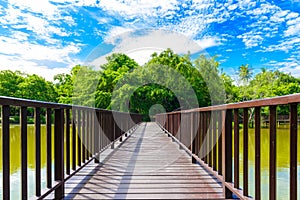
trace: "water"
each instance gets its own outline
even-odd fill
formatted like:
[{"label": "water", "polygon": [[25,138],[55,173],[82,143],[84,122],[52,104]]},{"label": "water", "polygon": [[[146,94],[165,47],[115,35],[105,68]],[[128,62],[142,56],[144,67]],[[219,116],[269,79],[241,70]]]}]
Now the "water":
[{"label": "water", "polygon": [[[289,180],[290,150],[290,140],[289,127],[286,125],[281,125],[277,127],[276,144],[276,148],[277,182],[277,195],[278,199],[289,199]],[[261,130],[261,183],[262,199],[269,199],[269,129],[263,127]],[[255,193],[254,183],[255,173],[254,169],[255,159],[255,150],[254,129],[249,129],[249,193],[253,198]],[[240,132],[240,157],[239,155],[240,163],[240,186],[242,189],[243,181],[243,134],[241,129]],[[298,182],[300,181],[300,150],[298,146]],[[300,132],[298,132],[298,144],[300,144]],[[298,185],[297,191],[300,189],[299,184]],[[299,191],[298,193],[298,198],[300,198]]]},{"label": "water", "polygon": [[[289,126],[282,126],[277,129],[277,195],[278,199],[288,199],[289,197],[289,142],[290,139],[289,134]],[[10,170],[11,176],[11,199],[20,199],[21,186],[20,181],[21,154],[20,145],[20,126],[14,125],[10,127],[11,134],[10,142],[11,148],[11,166]],[[261,129],[261,181],[262,199],[268,199],[269,185],[269,129]],[[28,125],[28,196],[34,196],[35,190],[35,148],[34,125]],[[249,129],[249,194],[254,197],[254,165],[255,161],[254,152],[254,129]],[[41,126],[41,150],[42,184],[42,189],[46,187],[46,126]],[[243,139],[242,128],[240,131],[240,186],[242,189],[243,181]],[[2,188],[2,147],[0,147],[0,188]],[[298,181],[300,181],[300,152],[298,147]],[[2,145],[2,132],[0,135],[0,145]],[[300,138],[300,133],[298,133],[298,145]],[[0,189],[0,198],[2,198],[2,192]],[[298,192],[300,187],[300,184],[298,184]],[[54,144],[53,137],[52,139],[52,145]],[[298,198],[300,198],[300,194],[298,193]],[[53,151],[52,155],[54,155]]]}]

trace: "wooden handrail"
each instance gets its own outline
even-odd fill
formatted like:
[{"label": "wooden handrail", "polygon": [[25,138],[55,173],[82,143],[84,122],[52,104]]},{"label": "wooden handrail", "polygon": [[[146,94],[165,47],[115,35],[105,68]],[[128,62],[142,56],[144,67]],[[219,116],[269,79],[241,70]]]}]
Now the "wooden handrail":
[{"label": "wooden handrail", "polygon": [[[226,104],[210,106],[206,107],[197,108],[185,110],[180,111],[168,112],[168,114],[184,113],[197,112],[209,111],[220,110],[230,109],[243,108],[248,108],[261,107],[275,105],[285,105],[293,103],[299,103],[300,101],[300,92],[296,94],[288,95],[276,97],[260,99],[235,103]],[[157,114],[157,116],[162,115],[167,113],[159,113],[161,114]]]},{"label": "wooden handrail", "polygon": [[[270,199],[276,199],[276,169],[276,129],[277,117],[276,108],[280,105],[287,105],[291,108],[289,113],[290,133],[290,199],[297,199],[297,145],[298,111],[297,106],[300,102],[300,94],[290,95],[249,101],[222,105],[218,105],[200,108],[157,114],[155,117],[157,123],[165,130],[188,148],[197,159],[192,157],[193,164],[198,160],[205,164],[216,174],[222,178],[224,189],[224,194],[226,198],[231,198],[235,194],[242,199],[249,199],[248,171],[248,142],[249,110],[254,108],[255,138],[255,199],[261,199],[261,148],[260,150],[261,141],[260,137],[261,131],[261,107],[269,107],[270,113],[270,136],[269,185],[269,189]],[[243,123],[243,185],[243,189],[241,193],[239,182],[239,123]],[[234,147],[234,153],[233,155],[232,146]]]}]

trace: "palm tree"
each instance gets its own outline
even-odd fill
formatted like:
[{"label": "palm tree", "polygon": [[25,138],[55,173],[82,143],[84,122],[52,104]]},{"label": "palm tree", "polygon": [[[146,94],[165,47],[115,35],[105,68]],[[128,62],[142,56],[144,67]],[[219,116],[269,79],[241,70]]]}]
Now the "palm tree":
[{"label": "palm tree", "polygon": [[239,77],[239,81],[243,83],[241,84],[244,85],[244,86],[248,84],[253,74],[252,70],[249,66],[248,64],[244,65],[241,65],[239,68],[239,73],[238,71],[239,75],[238,73]]}]

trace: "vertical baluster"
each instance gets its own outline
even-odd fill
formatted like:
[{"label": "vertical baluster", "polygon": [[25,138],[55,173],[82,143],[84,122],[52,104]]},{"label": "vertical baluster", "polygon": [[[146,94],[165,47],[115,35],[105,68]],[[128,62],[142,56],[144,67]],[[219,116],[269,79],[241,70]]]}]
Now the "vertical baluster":
[{"label": "vertical baluster", "polygon": [[[225,119],[224,130],[222,133],[223,151],[223,157],[222,155],[223,161],[223,174],[225,182],[232,182],[232,111],[230,108],[229,110],[223,111],[223,119]],[[225,193],[225,198],[232,198],[232,193],[226,186],[224,191]]]},{"label": "vertical baluster", "polygon": [[88,110],[90,109],[86,110],[86,121],[85,126],[86,124],[85,131],[86,129],[85,134],[85,157],[86,155],[85,159],[88,160],[90,155],[91,148],[90,139],[91,132],[90,121],[91,121],[90,118],[90,110]]},{"label": "vertical baluster", "polygon": [[222,175],[223,170],[222,169],[222,155],[223,157],[222,151],[223,149],[222,144],[223,146],[222,141],[222,112],[220,111],[218,111],[218,119],[217,117],[218,123],[217,121],[218,125],[218,174],[221,175]]},{"label": "vertical baluster", "polygon": [[234,109],[234,186],[235,188],[239,188],[239,111],[238,109]]},{"label": "vertical baluster", "polygon": [[82,155],[81,153],[82,157],[82,162],[85,163],[86,153],[85,155],[86,151],[86,110],[82,110],[82,133],[81,138],[82,138],[81,145]]},{"label": "vertical baluster", "polygon": [[200,156],[200,152],[202,144],[202,112],[198,112],[199,123],[198,132],[198,137],[197,135],[198,139],[198,143],[197,141],[198,145],[197,152],[197,156],[201,159],[203,158]]},{"label": "vertical baluster", "polygon": [[[118,130],[119,133],[118,135],[120,138],[120,142],[124,141],[123,140],[123,120],[125,119],[123,119],[119,122],[120,124],[119,123],[120,127],[119,128],[116,122],[115,122],[117,127],[118,127],[119,132]],[[119,115],[121,115],[120,113]]]},{"label": "vertical baluster", "polygon": [[[190,136],[191,134],[191,148],[192,154],[195,154],[196,151],[194,150],[196,149],[195,146],[196,140],[195,136],[196,134],[194,128],[195,130],[195,115],[192,111],[192,113],[190,113],[191,117],[190,123],[191,129]],[[192,163],[196,163],[196,159],[192,156]]]},{"label": "vertical baluster", "polygon": [[28,186],[27,173],[27,107],[22,106],[21,109],[21,183],[22,199],[27,199],[28,197],[28,191],[27,184]]},{"label": "vertical baluster", "polygon": [[201,121],[200,116],[200,112],[197,112],[197,125],[198,123],[197,128],[196,143],[196,152],[195,152],[198,157],[199,157],[200,145],[201,147],[200,141],[201,143],[200,137],[200,133],[201,135],[200,130],[201,130],[200,123]]},{"label": "vertical baluster", "polygon": [[103,112],[101,111],[99,111],[99,122],[100,136],[100,150],[101,150],[103,149],[105,145],[104,144],[104,138],[103,123]]},{"label": "vertical baluster", "polygon": [[74,107],[72,110],[72,170],[76,170],[76,137],[77,139],[76,130],[76,111]]},{"label": "vertical baluster", "polygon": [[63,135],[64,129],[64,110],[62,109],[55,109],[55,122],[54,126],[55,130],[54,135],[54,143],[55,147],[54,152],[55,150],[54,167],[54,171],[55,181],[59,181],[60,185],[55,189],[55,199],[60,199],[64,197],[64,133]]},{"label": "vertical baluster", "polygon": [[204,148],[204,153],[205,155],[204,160],[207,165],[208,161],[208,158],[209,160],[208,153],[208,122],[207,117],[208,119],[208,113],[206,112],[204,112],[204,135],[203,133],[204,138],[203,140],[204,144],[203,142]]},{"label": "vertical baluster", "polygon": [[49,108],[47,108],[46,113],[46,131],[47,143],[46,141],[47,148],[46,146],[47,150],[46,150],[47,152],[47,188],[51,188],[52,186],[52,130],[51,123],[52,125],[51,118],[52,110]]},{"label": "vertical baluster", "polygon": [[296,200],[297,198],[297,124],[297,104],[290,104],[290,199],[292,200]]},{"label": "vertical baluster", "polygon": [[70,175],[70,109],[66,109],[66,174],[69,175]]},{"label": "vertical baluster", "polygon": [[270,109],[270,165],[269,163],[270,169],[269,181],[270,187],[269,186],[270,193],[270,197],[269,195],[270,200],[275,200],[276,198],[276,106],[271,106],[269,107]]},{"label": "vertical baluster", "polygon": [[100,111],[96,110],[94,112],[94,141],[94,149],[95,159],[95,163],[99,163],[100,161],[100,152],[99,154],[100,150],[99,148],[100,146],[100,137],[99,130],[100,132],[99,121],[99,112]]},{"label": "vertical baluster", "polygon": [[93,155],[94,153],[93,149],[94,151],[93,147],[93,143],[92,143],[94,135],[94,122],[92,114],[93,114],[92,110],[90,109],[88,113],[89,113],[89,133],[88,131],[89,139],[89,144],[88,142],[89,148],[88,146],[89,157],[90,159]]},{"label": "vertical baluster", "polygon": [[243,151],[243,194],[244,196],[248,196],[248,108],[244,108],[243,111],[243,147],[244,148]]},{"label": "vertical baluster", "polygon": [[40,137],[41,131],[41,123],[40,119],[41,109],[39,108],[35,108],[35,116],[34,114],[35,120],[35,174],[36,196],[41,196],[41,135]]},{"label": "vertical baluster", "polygon": [[78,125],[77,132],[78,132],[77,135],[77,163],[78,161],[77,165],[80,166],[81,166],[81,145],[82,145],[81,130],[82,123],[81,112],[83,111],[78,109],[77,112],[77,124],[78,122],[77,127]]},{"label": "vertical baluster", "polygon": [[207,130],[208,134],[208,159],[209,157],[208,162],[208,164],[211,168],[212,166],[212,133],[213,135],[212,130],[212,123],[211,116],[211,112],[212,111],[208,112],[207,121],[208,119],[208,132]]},{"label": "vertical baluster", "polygon": [[204,113],[206,112],[201,112],[201,135],[200,142],[201,140],[200,153],[200,157],[202,160],[203,162],[204,160],[204,155],[205,157],[204,151],[205,147],[204,149],[204,143],[205,145],[204,140],[205,137],[204,132]]},{"label": "vertical baluster", "polygon": [[216,112],[214,112],[216,111],[212,112],[212,123],[213,139],[213,162],[212,160],[213,170],[216,171],[217,169],[217,138],[216,123]]},{"label": "vertical baluster", "polygon": [[261,124],[260,115],[261,109],[260,107],[256,107],[255,110],[255,198],[256,200],[260,200],[261,198],[261,174],[260,169],[261,171],[260,158],[261,151],[260,148],[260,133],[261,133],[260,129]]},{"label": "vertical baluster", "polygon": [[94,154],[95,156],[95,150],[93,141],[95,140],[95,114],[96,114],[91,108],[90,113],[90,125],[91,129],[90,136],[90,159]]},{"label": "vertical baluster", "polygon": [[10,199],[10,128],[9,126],[10,106],[6,105],[3,105],[2,108],[2,155],[2,169],[3,177],[2,181],[3,187],[3,191],[2,196],[3,194],[3,199]]}]

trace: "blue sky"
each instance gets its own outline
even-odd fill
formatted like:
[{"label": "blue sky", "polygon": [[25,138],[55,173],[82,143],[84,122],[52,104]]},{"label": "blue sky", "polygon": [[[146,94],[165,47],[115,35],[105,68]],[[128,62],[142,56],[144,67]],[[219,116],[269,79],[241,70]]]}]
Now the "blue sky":
[{"label": "blue sky", "polygon": [[[116,48],[116,38],[121,35],[126,40],[129,47],[125,51],[129,52],[133,48],[144,48],[144,52],[149,54],[152,50],[158,51],[168,45],[172,48],[173,43],[177,43],[177,47],[185,45],[177,42],[176,37],[180,35],[193,41],[203,49],[211,56],[218,55],[220,66],[227,74],[234,75],[239,66],[243,64],[249,64],[255,73],[259,72],[261,68],[276,69],[289,73],[300,78],[300,0],[262,1],[247,0],[233,1],[192,0],[188,1],[166,0],[70,0],[12,0],[4,1],[0,0],[0,69],[20,70],[29,73],[36,73],[51,81],[54,74],[63,73],[68,73],[75,64],[83,64],[92,59],[123,48]],[[150,30],[136,34],[126,35],[127,31],[142,30]],[[129,46],[134,41],[139,41],[147,41],[141,46]],[[157,40],[155,44],[151,44],[152,37],[148,38],[150,33]],[[181,51],[177,49],[177,53],[184,53],[188,47],[182,47]],[[178,34],[174,39],[167,31]],[[171,40],[160,47],[159,45],[167,40]],[[141,51],[134,56],[142,56]],[[156,32],[156,30],[163,30],[166,32]]]}]

